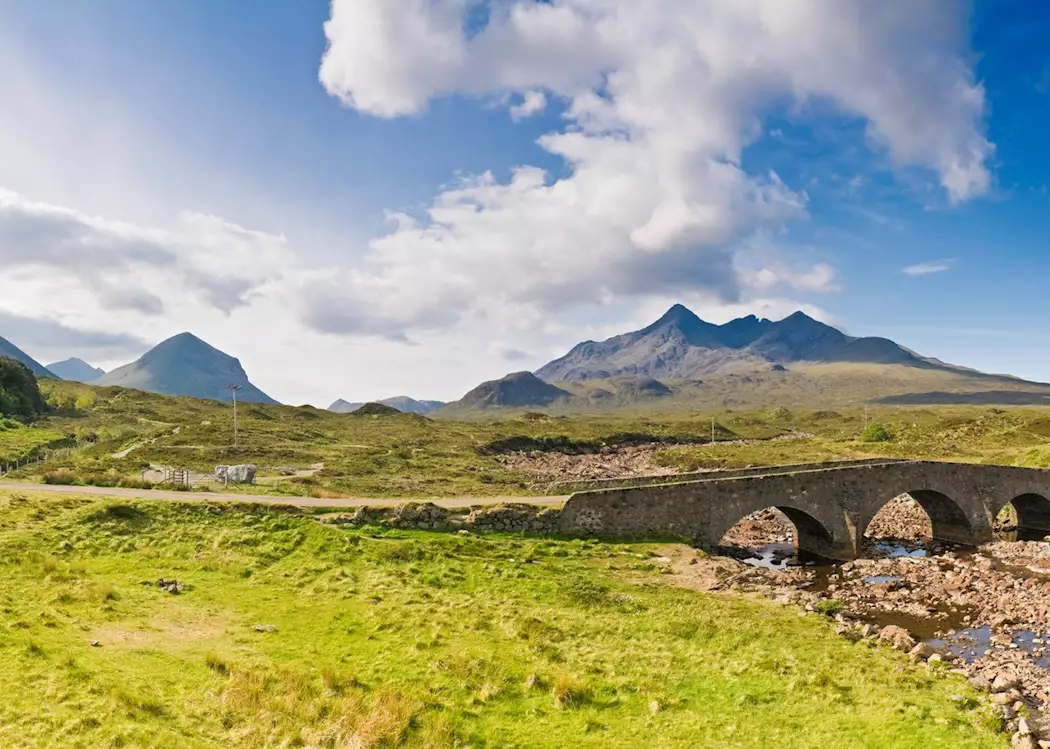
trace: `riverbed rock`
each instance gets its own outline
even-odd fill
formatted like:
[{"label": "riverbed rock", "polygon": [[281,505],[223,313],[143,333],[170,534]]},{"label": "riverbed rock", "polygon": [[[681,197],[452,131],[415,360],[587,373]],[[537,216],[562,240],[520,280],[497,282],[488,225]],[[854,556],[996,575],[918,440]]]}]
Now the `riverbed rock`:
[{"label": "riverbed rock", "polygon": [[1020,683],[1016,675],[1006,672],[999,672],[996,676],[992,683],[992,692],[1005,693],[1019,688]]},{"label": "riverbed rock", "polygon": [[969,679],[969,683],[977,690],[987,692],[991,690],[991,681],[982,674],[977,674]]},{"label": "riverbed rock", "polygon": [[892,645],[895,648],[904,652],[910,652],[916,645],[916,641],[905,629],[896,625],[888,625],[881,630],[878,636],[879,641]]},{"label": "riverbed rock", "polygon": [[935,649],[929,644],[924,642],[920,642],[913,647],[908,653],[911,659],[916,662],[928,659],[937,654]]},{"label": "riverbed rock", "polygon": [[1024,735],[1019,732],[1014,734],[1011,743],[1011,749],[1039,749],[1039,746],[1036,740],[1030,735]]}]

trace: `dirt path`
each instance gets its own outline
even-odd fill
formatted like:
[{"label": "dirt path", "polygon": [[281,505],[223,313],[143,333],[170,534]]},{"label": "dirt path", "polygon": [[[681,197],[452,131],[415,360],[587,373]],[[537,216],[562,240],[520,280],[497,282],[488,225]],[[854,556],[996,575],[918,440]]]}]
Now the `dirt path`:
[{"label": "dirt path", "polygon": [[322,498],[206,492],[185,492],[165,490],[148,490],[86,486],[68,486],[14,482],[0,482],[0,491],[28,491],[61,494],[77,494],[97,496],[174,501],[221,502],[238,502],[307,507],[324,507],[339,508],[397,506],[412,501],[429,501],[446,508],[457,508],[506,503],[521,503],[541,505],[558,505],[567,500],[566,496],[520,497],[468,497],[421,499],[383,498]]}]

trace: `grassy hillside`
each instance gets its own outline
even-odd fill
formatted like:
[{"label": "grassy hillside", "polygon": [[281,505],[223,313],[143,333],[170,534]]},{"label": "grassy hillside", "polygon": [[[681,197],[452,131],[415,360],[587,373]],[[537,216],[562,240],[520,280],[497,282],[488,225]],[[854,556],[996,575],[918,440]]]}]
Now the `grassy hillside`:
[{"label": "grassy hillside", "polygon": [[[562,413],[629,410],[667,413],[694,410],[755,409],[782,407],[815,409],[828,408],[857,408],[867,404],[924,405],[1050,405],[1050,386],[1009,378],[943,369],[926,369],[893,365],[849,363],[795,363],[783,371],[743,368],[733,372],[713,375],[696,381],[668,382],[673,394],[662,397],[631,391],[631,380],[613,379],[557,384],[577,397],[574,402],[553,408]],[[463,408],[457,408],[457,416],[466,415]]]},{"label": "grassy hillside", "polygon": [[[975,749],[1007,746],[962,679],[910,664],[902,654],[852,643],[833,634],[828,620],[764,602],[705,595],[667,586],[646,545],[338,529],[281,509],[160,503],[121,504],[0,492],[0,690],[0,744],[21,747],[259,748],[264,747],[764,747],[904,749],[940,746]],[[185,588],[176,596],[157,586],[158,578],[175,579]]]},{"label": "grassy hillside", "polygon": [[[220,464],[251,462],[260,466],[258,483],[251,491],[297,495],[382,497],[507,496],[541,492],[549,481],[567,477],[584,458],[601,465],[595,470],[616,472],[615,459],[628,446],[645,454],[633,464],[642,472],[792,463],[848,457],[910,457],[1050,467],[1050,410],[1037,408],[951,407],[870,407],[867,420],[888,426],[888,441],[868,442],[860,439],[866,423],[864,409],[683,411],[662,415],[628,412],[573,415],[510,412],[468,421],[438,420],[410,414],[367,416],[271,405],[242,405],[238,446],[232,447],[232,405],[61,382],[45,382],[43,388],[58,411],[29,427],[0,428],[0,463],[60,446],[80,444],[81,448],[15,474],[36,481],[46,473],[66,470],[79,480],[136,478],[152,464],[211,472]],[[713,419],[719,444],[708,445]]]}]

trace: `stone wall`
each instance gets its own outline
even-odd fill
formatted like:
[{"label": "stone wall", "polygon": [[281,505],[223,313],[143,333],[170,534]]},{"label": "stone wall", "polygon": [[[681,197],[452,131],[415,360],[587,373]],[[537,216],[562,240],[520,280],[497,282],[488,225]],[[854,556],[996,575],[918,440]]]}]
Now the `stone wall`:
[{"label": "stone wall", "polygon": [[327,516],[327,520],[336,524],[373,525],[402,529],[436,530],[453,531],[461,529],[484,532],[532,533],[550,535],[558,532],[561,509],[528,504],[516,503],[478,507],[468,510],[447,509],[428,502],[424,503],[410,503],[395,507],[363,507],[351,512]]},{"label": "stone wall", "polygon": [[973,545],[991,540],[994,520],[1004,505],[1016,500],[1021,529],[1050,530],[1050,470],[918,461],[865,461],[811,469],[809,465],[747,470],[704,480],[587,492],[573,494],[562,508],[516,503],[459,510],[443,508],[431,503],[413,503],[392,507],[367,507],[327,517],[330,522],[357,525],[376,525],[402,529],[487,531],[621,539],[683,540],[705,547],[717,547],[726,531],[746,516],[772,506],[782,511],[794,525],[797,549],[836,559],[855,559],[867,526],[883,506],[902,494],[910,494],[930,516],[934,539]]}]

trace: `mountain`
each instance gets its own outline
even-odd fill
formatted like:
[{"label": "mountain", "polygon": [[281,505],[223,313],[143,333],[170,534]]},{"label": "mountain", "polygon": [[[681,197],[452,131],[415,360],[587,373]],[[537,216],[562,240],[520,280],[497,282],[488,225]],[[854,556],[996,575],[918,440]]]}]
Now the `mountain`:
[{"label": "mountain", "polygon": [[[418,400],[405,396],[396,396],[375,402],[395,408],[399,411],[406,413],[427,414],[435,411],[445,405],[443,401],[423,400]],[[358,410],[365,404],[361,402],[349,402],[339,398],[329,406],[327,410],[338,413],[350,413]]]},{"label": "mountain", "polygon": [[100,378],[107,373],[103,370],[92,366],[76,357],[47,365],[47,369],[61,379],[84,383],[90,383]]},{"label": "mountain", "polygon": [[485,382],[469,392],[458,401],[448,405],[442,410],[448,412],[473,409],[543,407],[551,405],[558,401],[572,399],[572,394],[567,391],[549,384],[529,372],[517,372],[497,380]]},{"label": "mountain", "polygon": [[1006,375],[988,374],[921,355],[883,337],[852,337],[799,311],[777,322],[748,315],[719,326],[706,322],[682,305],[675,305],[648,327],[598,342],[587,340],[532,374],[519,373],[479,386],[458,401],[441,409],[437,416],[465,416],[495,408],[552,408],[565,412],[603,412],[619,409],[662,412],[783,407],[812,408],[853,408],[862,403],[898,404],[977,403],[989,405],[1050,405],[1050,386]]},{"label": "mountain", "polygon": [[32,371],[35,376],[54,379],[58,379],[55,375],[45,367],[30,357],[17,347],[0,336],[0,357],[8,357],[16,360],[22,363]]},{"label": "mountain", "polygon": [[134,362],[112,371],[92,384],[98,386],[118,386],[171,395],[177,395],[211,399],[227,402],[233,398],[227,387],[233,385],[240,386],[237,396],[238,401],[274,404],[278,403],[250,382],[238,359],[216,349],[190,333],[182,333],[162,342]]},{"label": "mountain", "polygon": [[708,324],[682,305],[675,305],[649,327],[600,342],[589,341],[579,344],[563,357],[549,363],[535,373],[546,382],[578,382],[624,376],[672,380],[690,380],[732,371],[776,370],[798,362],[851,362],[871,364],[894,364],[915,367],[950,367],[918,356],[888,339],[868,337],[853,338],[798,311],[779,322],[749,316],[721,325]]}]

